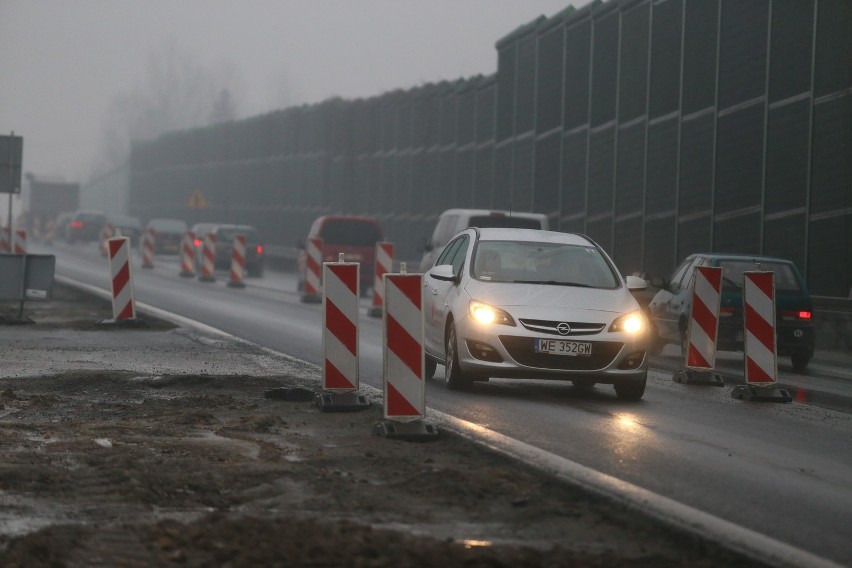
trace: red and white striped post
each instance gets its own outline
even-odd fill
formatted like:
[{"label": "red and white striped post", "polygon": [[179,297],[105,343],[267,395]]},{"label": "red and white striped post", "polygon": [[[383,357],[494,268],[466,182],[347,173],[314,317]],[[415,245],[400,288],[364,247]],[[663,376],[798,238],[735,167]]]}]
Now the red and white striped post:
[{"label": "red and white striped post", "polygon": [[379,317],[382,315],[384,302],[384,281],[383,276],[392,270],[394,251],[394,244],[390,242],[377,242],[375,250],[373,301],[372,306],[368,311],[368,315],[375,317]]},{"label": "red and white striped post", "polygon": [[744,340],[745,362],[745,375],[746,383],[752,385],[773,385],[777,380],[776,325],[774,272],[743,272],[744,323],[745,327]]},{"label": "red and white striped post", "polygon": [[131,268],[129,260],[129,250],[130,246],[128,237],[115,237],[108,240],[110,268],[111,273],[113,320],[129,320],[136,319],[136,315],[132,281]]},{"label": "red and white striped post", "polygon": [[338,263],[325,262],[322,267],[323,325],[323,366],[322,370],[323,392],[317,396],[317,406],[324,411],[337,411],[362,409],[370,406],[365,398],[356,393],[359,386],[359,303],[360,263],[342,262],[342,255]]},{"label": "red and white striped post", "polygon": [[190,230],[185,232],[182,240],[181,249],[181,268],[180,277],[191,277],[195,276],[195,257],[196,253],[195,244],[195,234]]},{"label": "red and white striped post", "polygon": [[108,244],[108,240],[114,236],[115,236],[114,231],[113,225],[111,223],[107,222],[102,229],[100,235],[100,240],[99,247],[101,251],[101,255],[105,257],[109,255]]},{"label": "red and white striped post", "polygon": [[211,232],[205,235],[203,241],[201,261],[201,269],[198,278],[199,281],[208,282],[215,282],[214,274],[216,253],[216,234]]},{"label": "red and white striped post", "polygon": [[677,369],[672,377],[675,382],[691,384],[709,384],[715,386],[723,386],[724,382],[720,374],[714,373],[721,295],[722,267],[696,267],[693,279],[693,290],[690,316],[686,332],[686,369]]},{"label": "red and white striped post", "polygon": [[149,227],[145,232],[143,240],[142,268],[154,268],[154,250],[156,238],[156,233],[155,229]]},{"label": "red and white striped post", "polygon": [[232,248],[232,260],[230,270],[230,278],[227,286],[234,288],[245,288],[244,277],[244,267],[246,251],[246,235],[239,234],[234,236]]},{"label": "red and white striped post", "polygon": [[0,227],[0,253],[10,253],[12,249],[11,246],[11,232],[9,226]]},{"label": "red and white striped post", "polygon": [[746,385],[738,385],[732,392],[732,398],[743,399],[758,402],[792,402],[793,398],[786,389],[776,388],[778,373],[777,367],[776,314],[774,273],[762,271],[744,271],[743,277],[744,327],[744,366]]},{"label": "red and white striped post", "polygon": [[321,238],[308,238],[306,244],[306,269],[304,287],[302,301],[318,299],[321,291],[323,264],[322,256],[323,242]]},{"label": "red and white striped post", "polygon": [[375,432],[382,436],[408,439],[434,438],[438,434],[433,426],[422,422],[425,415],[425,376],[423,289],[422,274],[386,273],[383,278],[384,289],[383,345],[384,415],[385,421],[375,425]]},{"label": "red and white striped post", "polygon": [[27,233],[26,229],[17,229],[14,231],[13,250],[13,254],[20,255],[25,255],[27,248]]}]

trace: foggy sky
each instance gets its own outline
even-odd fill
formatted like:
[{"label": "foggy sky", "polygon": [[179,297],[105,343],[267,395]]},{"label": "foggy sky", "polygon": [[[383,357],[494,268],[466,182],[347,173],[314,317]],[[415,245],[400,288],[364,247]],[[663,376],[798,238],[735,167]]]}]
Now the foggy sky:
[{"label": "foggy sky", "polygon": [[352,98],[376,95],[392,89],[412,87],[422,83],[493,73],[496,69],[495,41],[540,15],[551,16],[573,3],[568,0],[13,0],[0,0],[0,133],[24,136],[24,171],[40,176],[60,176],[69,181],[86,182],[102,143],[106,109],[112,98],[143,88],[147,66],[152,54],[171,42],[213,72],[228,75],[237,86],[233,94],[240,118],[296,104],[318,102],[333,96]]}]

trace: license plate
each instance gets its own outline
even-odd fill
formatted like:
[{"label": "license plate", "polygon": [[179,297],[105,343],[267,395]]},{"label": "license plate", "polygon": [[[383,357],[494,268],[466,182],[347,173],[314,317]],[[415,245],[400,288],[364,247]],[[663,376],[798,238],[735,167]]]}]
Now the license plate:
[{"label": "license plate", "polygon": [[535,339],[534,348],[537,353],[545,353],[554,355],[577,356],[590,356],[592,352],[592,343],[550,339]]}]

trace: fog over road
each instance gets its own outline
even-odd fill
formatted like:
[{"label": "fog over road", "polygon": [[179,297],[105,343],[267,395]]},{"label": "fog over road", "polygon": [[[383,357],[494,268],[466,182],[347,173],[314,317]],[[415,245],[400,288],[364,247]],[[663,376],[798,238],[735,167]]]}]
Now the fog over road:
[{"label": "fog over road", "polygon": [[[852,414],[805,404],[760,404],[733,400],[727,388],[684,386],[671,381],[671,372],[653,364],[644,399],[636,404],[618,401],[611,387],[600,385],[587,393],[562,382],[494,380],[476,385],[470,392],[449,391],[439,378],[429,380],[426,391],[427,406],[482,426],[839,563],[852,565],[852,544],[847,535],[852,522],[852,454]],[[248,279],[245,290],[228,289],[224,272],[211,285],[180,277],[177,258],[159,258],[155,270],[144,270],[134,265],[136,300],[199,321],[264,346],[318,364],[322,358],[321,305],[300,303],[294,274],[268,271],[263,279]],[[60,245],[40,251],[57,254],[57,274],[108,289],[108,264],[93,245],[77,246]],[[381,320],[366,316],[367,301],[363,302],[360,323],[361,382],[382,388]],[[820,367],[809,373],[815,380],[848,375],[848,370]]]}]

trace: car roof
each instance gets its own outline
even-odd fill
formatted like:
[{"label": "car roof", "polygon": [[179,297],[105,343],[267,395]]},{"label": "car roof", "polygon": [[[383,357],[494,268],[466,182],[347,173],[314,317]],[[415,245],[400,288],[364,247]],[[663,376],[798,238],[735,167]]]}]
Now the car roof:
[{"label": "car roof", "polygon": [[482,228],[480,229],[467,229],[477,231],[479,235],[479,240],[493,241],[502,240],[509,240],[535,242],[548,242],[587,246],[595,246],[594,242],[587,237],[579,234],[534,229],[514,228]]},{"label": "car roof", "polygon": [[693,256],[700,256],[707,259],[724,260],[737,260],[748,261],[769,262],[794,263],[789,259],[782,258],[763,255],[752,255],[737,253],[697,253]]},{"label": "car roof", "polygon": [[442,212],[441,215],[449,215],[454,214],[458,215],[479,216],[485,215],[516,216],[524,218],[537,219],[545,217],[547,216],[541,213],[523,212],[493,209],[478,209],[452,208]]}]

